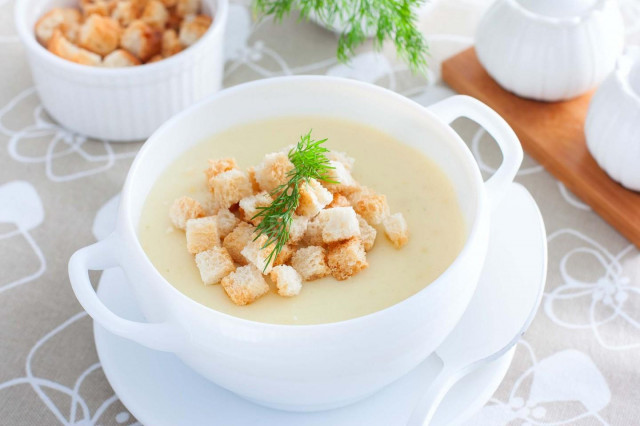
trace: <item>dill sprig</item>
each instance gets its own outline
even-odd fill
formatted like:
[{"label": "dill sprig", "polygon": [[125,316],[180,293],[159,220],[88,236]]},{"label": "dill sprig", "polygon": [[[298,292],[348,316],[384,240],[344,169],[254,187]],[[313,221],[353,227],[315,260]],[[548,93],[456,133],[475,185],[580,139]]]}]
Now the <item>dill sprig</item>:
[{"label": "dill sprig", "polygon": [[288,153],[288,158],[295,167],[287,173],[288,181],[274,189],[270,194],[276,198],[268,207],[258,207],[259,212],[251,219],[262,218],[256,229],[257,234],[254,241],[264,234],[268,237],[262,249],[266,249],[273,244],[273,249],[267,258],[265,269],[279,254],[289,239],[289,231],[294,213],[298,206],[300,198],[300,185],[314,179],[331,183],[338,183],[330,178],[329,170],[333,169],[325,155],[329,150],[322,145],[328,140],[326,139],[316,141],[311,138],[311,129],[307,134],[302,136],[296,147],[291,149]]},{"label": "dill sprig", "polygon": [[328,26],[335,22],[344,23],[344,30],[340,36],[337,51],[337,57],[342,62],[346,62],[353,56],[355,48],[365,42],[370,29],[374,30],[374,49],[381,50],[384,40],[390,40],[394,43],[398,56],[405,61],[413,72],[425,74],[427,68],[428,44],[423,35],[416,26],[417,18],[415,10],[426,0],[255,0],[254,9],[258,14],[273,15],[276,21],[281,21],[284,17],[289,15],[292,9],[298,9],[302,18],[307,18],[312,14]]}]

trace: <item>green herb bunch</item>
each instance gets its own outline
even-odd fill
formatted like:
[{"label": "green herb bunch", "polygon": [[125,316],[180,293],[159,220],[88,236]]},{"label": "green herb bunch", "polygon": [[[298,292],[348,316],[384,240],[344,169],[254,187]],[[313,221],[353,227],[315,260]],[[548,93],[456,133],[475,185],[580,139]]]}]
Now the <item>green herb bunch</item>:
[{"label": "green herb bunch", "polygon": [[255,10],[258,14],[273,15],[277,22],[288,16],[292,9],[299,9],[302,18],[307,18],[312,14],[329,26],[334,22],[341,22],[345,24],[345,28],[340,37],[337,52],[338,59],[342,62],[347,62],[349,58],[353,56],[355,48],[363,43],[367,38],[368,29],[374,29],[374,46],[378,51],[386,40],[393,40],[398,56],[407,63],[412,71],[419,73],[424,73],[427,67],[428,45],[424,37],[416,26],[417,17],[415,11],[425,0],[255,0],[254,5]]},{"label": "green herb bunch", "polygon": [[300,199],[300,186],[313,179],[330,183],[338,183],[330,178],[329,170],[333,169],[325,155],[329,150],[323,146],[327,139],[313,140],[310,131],[305,135],[301,136],[297,146],[288,152],[288,157],[294,167],[287,173],[288,181],[274,189],[270,194],[276,198],[268,207],[258,207],[259,212],[251,219],[262,218],[256,229],[257,235],[254,240],[263,235],[269,237],[261,249],[266,249],[273,245],[273,249],[267,258],[266,266],[271,264],[281,251],[289,239],[289,231],[294,213],[298,206]]}]

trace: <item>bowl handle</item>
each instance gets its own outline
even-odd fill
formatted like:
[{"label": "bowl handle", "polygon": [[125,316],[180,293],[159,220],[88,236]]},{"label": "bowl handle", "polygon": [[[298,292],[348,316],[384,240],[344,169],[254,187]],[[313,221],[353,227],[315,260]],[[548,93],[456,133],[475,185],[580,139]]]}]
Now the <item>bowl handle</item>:
[{"label": "bowl handle", "polygon": [[488,106],[474,98],[463,95],[455,95],[428,107],[431,112],[448,124],[460,117],[467,117],[480,125],[495,139],[503,155],[503,161],[498,169],[485,183],[488,196],[492,206],[496,206],[504,195],[508,186],[512,183],[523,160],[523,150],[516,134],[501,116]]},{"label": "bowl handle", "polygon": [[69,275],[73,291],[82,306],[92,318],[113,334],[124,337],[150,348],[162,351],[174,351],[184,344],[184,335],[177,326],[168,322],[158,323],[146,323],[127,320],[115,314],[101,301],[94,290],[88,275],[88,270],[103,270],[121,265],[118,258],[122,252],[122,248],[116,236],[113,234],[107,238],[92,245],[83,248],[75,252],[70,259],[68,267]]}]

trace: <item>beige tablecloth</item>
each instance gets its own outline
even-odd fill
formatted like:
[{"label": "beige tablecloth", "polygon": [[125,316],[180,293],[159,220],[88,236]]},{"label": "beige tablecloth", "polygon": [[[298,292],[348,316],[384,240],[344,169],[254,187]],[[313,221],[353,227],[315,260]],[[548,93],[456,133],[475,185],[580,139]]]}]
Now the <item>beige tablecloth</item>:
[{"label": "beige tablecloth", "polygon": [[[22,47],[14,34],[11,0],[0,0],[0,425],[83,424],[117,425],[137,422],[120,403],[104,377],[94,347],[91,321],[74,298],[67,277],[67,260],[76,249],[94,242],[102,231],[102,213],[114,205],[132,159],[141,145],[89,141],[54,124],[42,109],[29,74]],[[635,248],[532,160],[526,158],[517,180],[528,188],[539,204],[547,226],[549,245],[549,272],[545,295],[536,319],[518,347],[511,369],[490,403],[468,424],[487,425],[527,424],[582,425],[602,424],[625,425],[640,424],[640,254]],[[426,105],[453,93],[438,83],[438,65],[441,59],[470,44],[474,26],[488,1],[444,0],[427,10],[420,22],[432,42],[431,80],[414,77],[386,51],[387,56],[362,48],[349,67],[335,62],[335,36],[319,27],[291,19],[276,27],[270,20],[255,25],[244,3],[232,4],[227,37],[226,87],[249,80],[289,74],[326,74],[350,77],[389,87]],[[499,160],[491,139],[472,122],[458,121],[455,126],[470,145],[484,172],[489,175]],[[622,0],[630,42],[640,37],[640,0]]]}]

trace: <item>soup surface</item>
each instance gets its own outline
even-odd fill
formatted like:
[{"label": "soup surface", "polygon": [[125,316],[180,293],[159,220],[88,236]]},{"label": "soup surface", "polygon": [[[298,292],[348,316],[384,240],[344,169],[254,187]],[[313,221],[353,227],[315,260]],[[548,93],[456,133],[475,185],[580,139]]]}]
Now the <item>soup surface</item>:
[{"label": "soup surface", "polygon": [[[182,293],[202,304],[224,313],[250,320],[280,324],[317,324],[344,320],[372,313],[395,304],[418,292],[434,280],[450,265],[461,249],[466,237],[466,229],[452,184],[438,166],[417,150],[402,144],[389,135],[360,123],[325,117],[306,116],[275,119],[235,127],[198,144],[186,152],[165,170],[151,190],[144,205],[139,226],[139,239],[148,257],[161,274]],[[380,225],[374,248],[366,254],[370,267],[345,281],[338,281],[330,277],[303,283],[301,294],[285,299],[273,290],[250,305],[238,307],[229,299],[220,285],[204,286],[192,255],[187,252],[185,232],[172,228],[168,213],[171,202],[185,194],[203,203],[209,192],[202,172],[209,166],[206,160],[234,156],[242,168],[260,163],[265,154],[296,143],[311,128],[315,139],[328,138],[326,147],[345,152],[356,160],[352,173],[357,181],[387,196],[392,213],[401,212],[407,220],[409,231],[409,243],[398,251],[386,238]]]}]

